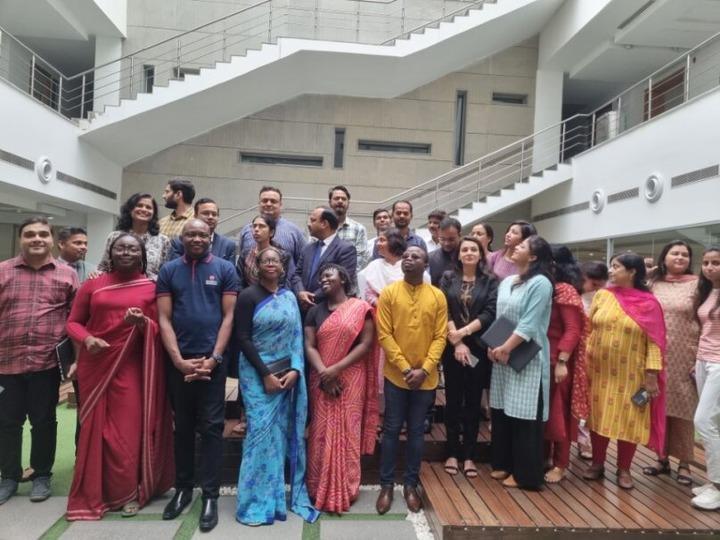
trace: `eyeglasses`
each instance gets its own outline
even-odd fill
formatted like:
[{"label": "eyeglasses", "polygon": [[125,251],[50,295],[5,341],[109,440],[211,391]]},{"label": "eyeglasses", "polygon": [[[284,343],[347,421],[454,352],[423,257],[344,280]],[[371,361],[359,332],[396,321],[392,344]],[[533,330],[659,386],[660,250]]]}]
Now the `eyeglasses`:
[{"label": "eyeglasses", "polygon": [[112,251],[116,253],[124,253],[137,254],[141,253],[141,248],[134,246],[114,246]]},{"label": "eyeglasses", "polygon": [[260,265],[264,266],[275,265],[280,265],[281,263],[282,262],[278,259],[272,258],[268,259],[264,259],[260,261]]}]

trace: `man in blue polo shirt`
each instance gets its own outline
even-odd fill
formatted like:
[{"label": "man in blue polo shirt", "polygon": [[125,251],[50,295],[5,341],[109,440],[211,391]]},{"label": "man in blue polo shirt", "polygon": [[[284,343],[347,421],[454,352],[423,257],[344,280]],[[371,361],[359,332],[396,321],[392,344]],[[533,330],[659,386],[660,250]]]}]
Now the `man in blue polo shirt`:
[{"label": "man in blue polo shirt", "polygon": [[200,481],[203,503],[199,523],[201,531],[211,531],[218,522],[217,507],[222,459],[225,384],[227,369],[222,357],[232,332],[233,314],[239,287],[236,271],[233,264],[209,253],[211,232],[206,223],[198,219],[191,219],[183,227],[181,237],[184,248],[183,256],[165,264],[160,270],[157,283],[157,304],[162,340],[175,369],[171,369],[168,376],[172,403],[175,413],[175,430],[176,492],[163,511],[163,519],[175,519],[191,501],[194,484],[194,468],[195,430],[201,434],[202,459]]}]

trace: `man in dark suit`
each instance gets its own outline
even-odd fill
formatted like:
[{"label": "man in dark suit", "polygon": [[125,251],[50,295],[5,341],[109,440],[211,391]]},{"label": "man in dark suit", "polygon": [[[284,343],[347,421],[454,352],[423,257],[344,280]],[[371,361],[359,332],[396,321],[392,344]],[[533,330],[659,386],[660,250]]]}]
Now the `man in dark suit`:
[{"label": "man in dark suit", "polygon": [[[236,254],[236,246],[234,241],[215,232],[216,227],[219,219],[219,209],[217,203],[213,200],[209,198],[201,198],[194,204],[194,217],[204,222],[209,226],[211,235],[211,245],[210,250],[213,255],[235,264]],[[180,237],[172,239],[172,247],[171,260],[184,255],[184,248]]]},{"label": "man in dark suit", "polygon": [[310,235],[318,241],[307,245],[302,251],[298,261],[292,287],[297,296],[303,310],[307,310],[316,303],[322,301],[324,296],[319,284],[319,270],[324,264],[335,263],[345,268],[354,284],[356,280],[357,254],[353,245],[339,238],[337,234],[339,223],[334,211],[329,208],[319,207],[312,211],[308,219],[308,228]]},{"label": "man in dark suit", "polygon": [[448,270],[454,270],[458,256],[458,250],[461,238],[461,231],[462,227],[460,223],[457,219],[450,217],[446,217],[440,222],[438,235],[440,248],[433,251],[429,256],[429,269],[432,285],[438,287],[443,273]]}]

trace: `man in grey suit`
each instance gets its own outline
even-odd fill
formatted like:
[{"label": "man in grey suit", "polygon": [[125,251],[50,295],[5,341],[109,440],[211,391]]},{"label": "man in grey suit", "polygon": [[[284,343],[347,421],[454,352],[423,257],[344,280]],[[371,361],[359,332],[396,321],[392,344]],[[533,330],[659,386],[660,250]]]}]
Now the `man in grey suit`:
[{"label": "man in grey suit", "polygon": [[331,208],[319,207],[311,212],[308,219],[308,228],[310,235],[318,240],[307,245],[302,251],[298,261],[292,287],[298,298],[301,308],[305,311],[318,302],[322,301],[324,296],[320,287],[319,278],[319,270],[324,264],[335,263],[345,268],[354,284],[356,279],[357,259],[357,254],[353,245],[341,239],[336,235],[339,224],[337,216]]}]

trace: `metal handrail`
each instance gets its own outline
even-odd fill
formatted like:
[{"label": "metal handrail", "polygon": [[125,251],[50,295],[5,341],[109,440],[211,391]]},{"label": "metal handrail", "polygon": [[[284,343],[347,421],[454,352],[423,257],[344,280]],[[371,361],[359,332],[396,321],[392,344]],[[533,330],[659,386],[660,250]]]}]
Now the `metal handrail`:
[{"label": "metal handrail", "polygon": [[478,0],[470,3],[470,6],[464,6],[450,13],[444,14],[432,21],[405,31],[398,35],[384,42],[380,43],[380,45],[387,45],[397,40],[410,35],[424,28],[443,21],[465,11],[473,9],[473,6],[482,5],[487,1],[485,0]]}]

